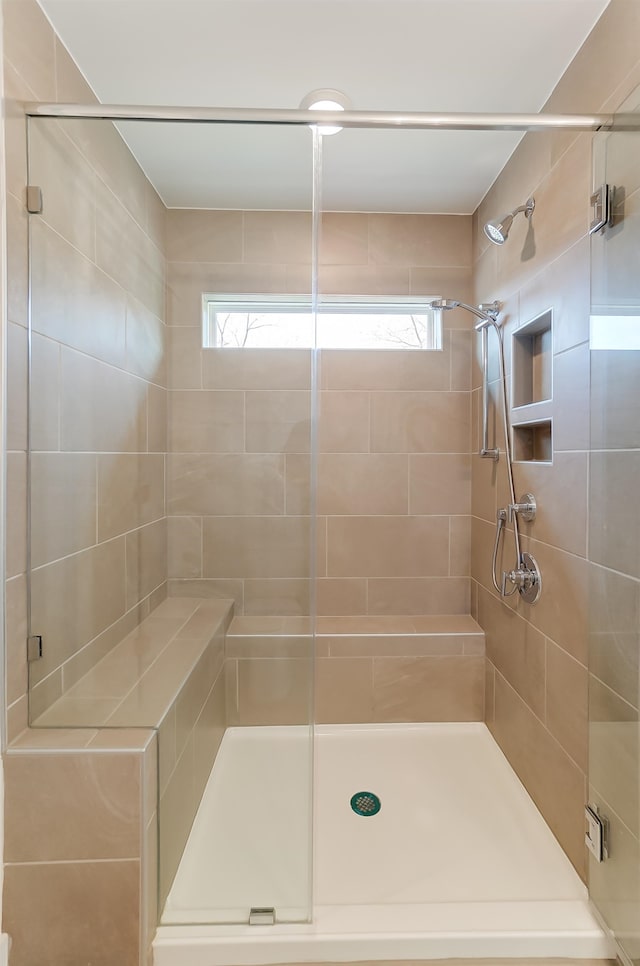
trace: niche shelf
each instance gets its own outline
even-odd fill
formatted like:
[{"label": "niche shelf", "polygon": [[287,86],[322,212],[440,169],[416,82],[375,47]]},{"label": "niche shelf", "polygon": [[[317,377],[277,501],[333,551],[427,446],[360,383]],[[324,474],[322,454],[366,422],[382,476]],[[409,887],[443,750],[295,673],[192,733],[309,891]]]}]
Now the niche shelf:
[{"label": "niche shelf", "polygon": [[515,461],[540,462],[552,462],[552,423],[550,418],[536,423],[527,423],[513,426],[513,445],[514,457]]},{"label": "niche shelf", "polygon": [[549,310],[520,328],[513,334],[512,383],[512,398],[514,409],[552,399],[552,312]]},{"label": "niche shelf", "polygon": [[552,423],[553,351],[552,310],[548,310],[515,331],[512,340],[512,415],[514,460],[524,462],[552,462]]}]

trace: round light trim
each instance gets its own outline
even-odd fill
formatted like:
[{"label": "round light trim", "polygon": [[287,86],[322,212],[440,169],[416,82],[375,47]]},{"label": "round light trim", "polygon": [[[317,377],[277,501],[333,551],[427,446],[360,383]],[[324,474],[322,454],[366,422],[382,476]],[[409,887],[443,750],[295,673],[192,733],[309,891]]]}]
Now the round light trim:
[{"label": "round light trim", "polygon": [[[347,97],[340,91],[333,89],[319,89],[311,92],[304,97],[300,104],[300,108],[304,110],[335,111],[342,111],[346,110],[350,107],[350,103]],[[342,126],[322,125],[308,125],[311,127],[317,126],[319,132],[324,136],[334,135],[342,130]]]}]

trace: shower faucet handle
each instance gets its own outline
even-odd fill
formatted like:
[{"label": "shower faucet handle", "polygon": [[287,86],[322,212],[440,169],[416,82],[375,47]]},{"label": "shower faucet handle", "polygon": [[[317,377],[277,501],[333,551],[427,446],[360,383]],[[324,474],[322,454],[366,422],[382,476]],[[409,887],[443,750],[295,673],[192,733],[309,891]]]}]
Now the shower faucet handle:
[{"label": "shower faucet handle", "polygon": [[520,498],[520,502],[508,505],[508,521],[511,523],[516,515],[521,518],[524,522],[531,522],[535,520],[537,509],[535,497],[531,493],[526,493]]},{"label": "shower faucet handle", "polygon": [[[510,571],[503,571],[501,591],[501,596],[508,597],[517,591],[521,597],[528,603],[535,604],[541,595],[542,589],[542,576],[535,559],[529,552],[523,552],[518,566]],[[513,584],[512,592],[507,592],[507,583]]]}]

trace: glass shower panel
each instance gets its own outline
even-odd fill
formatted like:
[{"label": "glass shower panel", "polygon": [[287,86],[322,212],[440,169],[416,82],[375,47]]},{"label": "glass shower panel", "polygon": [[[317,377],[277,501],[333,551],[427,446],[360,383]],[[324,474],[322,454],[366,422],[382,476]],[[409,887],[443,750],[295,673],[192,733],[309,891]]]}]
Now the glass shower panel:
[{"label": "glass shower panel", "polygon": [[[640,756],[639,733],[640,680],[640,514],[636,487],[640,471],[640,246],[640,134],[617,132],[595,136],[594,145],[595,185],[609,184],[613,205],[611,225],[591,238],[592,291],[590,353],[591,430],[589,527],[590,586],[589,643],[589,802],[602,819],[604,839],[603,862],[590,854],[589,882],[591,899],[629,961],[640,962]],[[622,110],[637,111],[637,95]]]},{"label": "glass shower panel", "polygon": [[[310,919],[313,683],[313,613],[316,541],[312,478],[315,401],[312,135],[307,127],[36,119],[29,123],[29,182],[43,189],[43,212],[30,215],[30,635],[42,640],[42,656],[29,664],[30,721],[33,727],[153,728],[158,734],[159,901],[164,923],[248,922],[252,908],[272,909],[277,922]],[[283,324],[294,340],[283,348],[278,333]]]}]

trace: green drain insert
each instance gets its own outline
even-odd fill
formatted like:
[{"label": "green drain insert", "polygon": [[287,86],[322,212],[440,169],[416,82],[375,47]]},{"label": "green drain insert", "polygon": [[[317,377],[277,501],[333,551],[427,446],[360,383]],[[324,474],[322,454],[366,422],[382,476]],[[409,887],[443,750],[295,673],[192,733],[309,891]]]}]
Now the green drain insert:
[{"label": "green drain insert", "polygon": [[363,791],[353,795],[350,801],[351,808],[357,815],[365,817],[376,815],[381,809],[381,802],[378,796],[371,792]]}]

